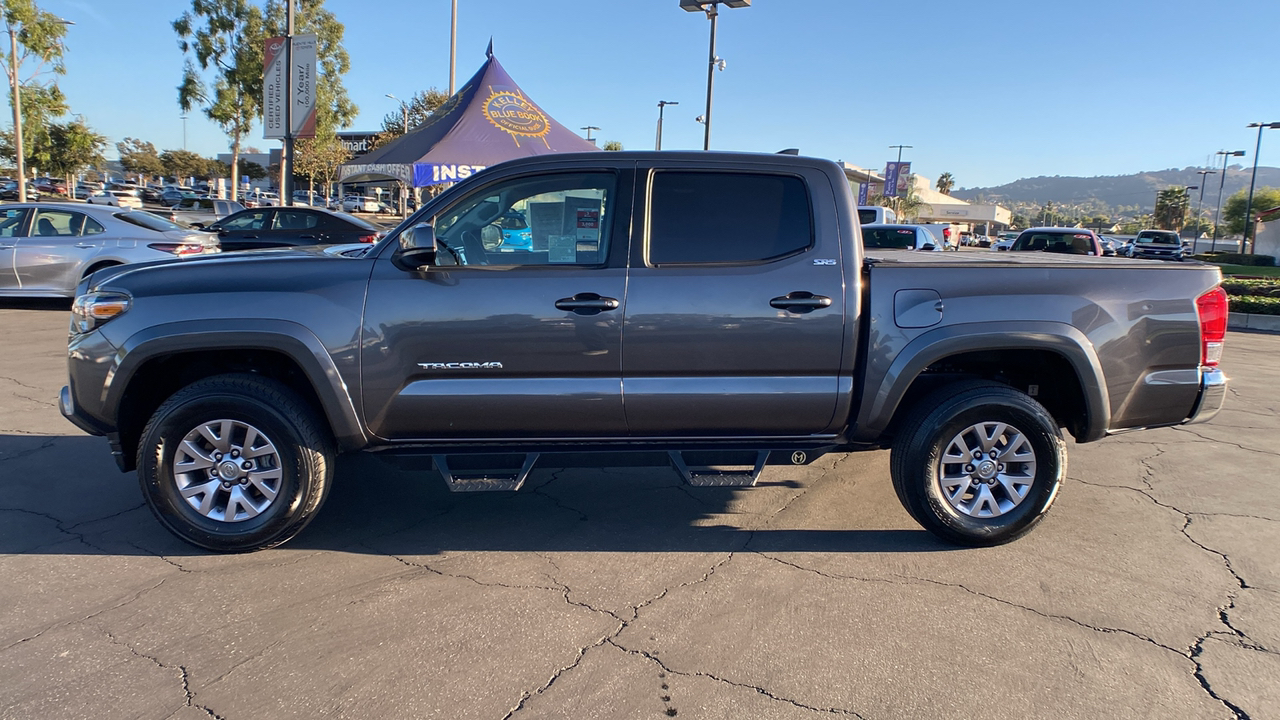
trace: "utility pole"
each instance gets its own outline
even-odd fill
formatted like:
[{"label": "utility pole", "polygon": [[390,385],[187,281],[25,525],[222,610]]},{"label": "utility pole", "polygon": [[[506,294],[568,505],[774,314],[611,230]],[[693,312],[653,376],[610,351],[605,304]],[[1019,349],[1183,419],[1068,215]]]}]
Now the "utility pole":
[{"label": "utility pole", "polygon": [[663,112],[666,105],[672,105],[679,104],[678,101],[669,101],[661,100],[658,102],[659,112],[659,118],[657,124],[657,133],[655,150],[661,151],[662,140],[663,120]]},{"label": "utility pole", "polygon": [[286,0],[286,16],[287,20],[284,65],[286,69],[284,89],[284,126],[285,131],[284,148],[281,164],[280,202],[282,206],[292,206],[294,156],[294,139],[292,127],[293,105],[292,91],[294,80],[292,76],[292,42],[294,34],[294,0]]},{"label": "utility pole", "polygon": [[449,96],[452,97],[455,92],[456,59],[457,19],[457,0],[452,0],[451,23],[450,65],[449,74]]}]

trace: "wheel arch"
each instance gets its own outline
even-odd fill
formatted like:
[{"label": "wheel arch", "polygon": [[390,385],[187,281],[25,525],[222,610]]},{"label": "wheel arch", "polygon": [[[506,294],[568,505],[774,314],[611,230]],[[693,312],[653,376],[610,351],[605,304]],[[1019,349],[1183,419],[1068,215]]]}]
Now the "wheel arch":
[{"label": "wheel arch", "polygon": [[302,326],[288,321],[249,319],[172,323],[142,330],[121,344],[115,365],[104,388],[104,407],[115,408],[117,456],[122,470],[132,470],[137,443],[149,416],[175,391],[205,377],[236,372],[256,373],[281,381],[311,404],[326,423],[340,450],[362,448],[367,442],[349,388],[320,340]]},{"label": "wheel arch", "polygon": [[1110,419],[1110,404],[1101,364],[1091,341],[1079,329],[1064,323],[1042,322],[1014,322],[952,325],[926,332],[905,345],[883,372],[879,386],[866,388],[853,435],[855,439],[884,441],[904,415],[909,412],[913,401],[945,382],[963,378],[996,379],[1025,391],[1029,385],[1039,385],[1049,392],[1035,394],[1060,424],[1068,428],[1078,442],[1089,442],[1105,436]]}]

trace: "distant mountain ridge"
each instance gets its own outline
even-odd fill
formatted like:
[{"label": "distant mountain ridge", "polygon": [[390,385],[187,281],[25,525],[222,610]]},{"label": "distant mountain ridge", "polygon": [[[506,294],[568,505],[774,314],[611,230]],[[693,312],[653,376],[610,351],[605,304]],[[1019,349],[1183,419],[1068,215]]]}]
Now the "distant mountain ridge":
[{"label": "distant mountain ridge", "polygon": [[[1141,212],[1152,212],[1157,192],[1170,187],[1199,185],[1203,176],[1208,180],[1204,192],[1204,207],[1213,207],[1217,201],[1220,174],[1201,176],[1195,171],[1207,168],[1189,167],[1117,176],[1079,177],[1063,176],[1044,176],[1022,179],[1000,186],[980,188],[964,188],[953,191],[951,195],[964,200],[982,199],[1008,206],[1042,205],[1050,201],[1056,206],[1097,202],[1112,207],[1137,206]],[[1236,191],[1248,187],[1252,168],[1236,165],[1228,168],[1223,191],[1224,200]],[[1280,187],[1280,168],[1260,166],[1257,171],[1257,187]],[[1192,190],[1191,195],[1193,205],[1199,201],[1199,190]]]}]

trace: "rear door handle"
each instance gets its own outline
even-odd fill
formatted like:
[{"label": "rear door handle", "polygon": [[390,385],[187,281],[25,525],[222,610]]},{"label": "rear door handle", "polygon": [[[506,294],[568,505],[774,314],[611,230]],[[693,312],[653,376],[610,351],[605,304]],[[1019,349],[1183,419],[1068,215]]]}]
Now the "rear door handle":
[{"label": "rear door handle", "polygon": [[301,239],[316,239],[316,235],[299,235],[298,238]]},{"label": "rear door handle", "polygon": [[828,307],[832,304],[831,298],[803,291],[796,291],[780,297],[773,298],[768,302],[772,308],[785,309],[790,312],[799,314],[811,312],[816,309]]},{"label": "rear door handle", "polygon": [[83,249],[90,249],[95,247],[95,245],[91,244],[80,243],[75,245],[76,248]]},{"label": "rear door handle", "polygon": [[613,310],[619,307],[619,302],[616,298],[604,297],[594,293],[579,293],[572,297],[559,299],[555,303],[555,307],[559,309],[574,312],[580,315],[594,315],[604,311]]}]

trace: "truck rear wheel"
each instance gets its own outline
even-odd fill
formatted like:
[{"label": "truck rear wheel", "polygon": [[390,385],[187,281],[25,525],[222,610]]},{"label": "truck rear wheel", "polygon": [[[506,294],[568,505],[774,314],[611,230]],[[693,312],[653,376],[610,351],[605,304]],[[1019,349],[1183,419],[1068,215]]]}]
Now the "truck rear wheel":
[{"label": "truck rear wheel", "polygon": [[301,531],[319,509],[331,484],[334,450],[314,411],[298,396],[279,382],[253,375],[223,375],[200,380],[175,393],[156,410],[144,430],[137,457],[138,476],[145,499],[160,522],[178,537],[196,546],[220,552],[243,552],[269,548],[283,543]]},{"label": "truck rear wheel", "polygon": [[899,500],[918,523],[942,539],[962,545],[987,546],[1009,542],[1027,533],[1043,518],[1055,498],[1066,472],[1067,459],[1064,441],[1055,421],[1040,403],[1018,390],[997,383],[975,382],[949,386],[923,399],[903,424],[891,450],[891,475]]}]

